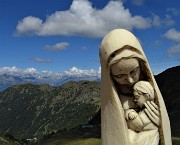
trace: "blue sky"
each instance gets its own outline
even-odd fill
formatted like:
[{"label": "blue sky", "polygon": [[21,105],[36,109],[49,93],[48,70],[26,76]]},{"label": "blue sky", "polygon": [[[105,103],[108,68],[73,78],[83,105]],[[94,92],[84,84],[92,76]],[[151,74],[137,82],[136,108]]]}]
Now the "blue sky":
[{"label": "blue sky", "polygon": [[62,72],[70,70],[99,70],[100,65],[99,60],[99,46],[104,35],[113,29],[118,28],[124,28],[131,31],[137,36],[141,43],[145,53],[148,59],[153,72],[156,74],[166,69],[180,64],[180,9],[179,11],[180,1],[176,0],[121,0],[110,1],[106,0],[54,0],[0,0],[0,70],[10,70],[14,71],[19,70],[40,71]]}]

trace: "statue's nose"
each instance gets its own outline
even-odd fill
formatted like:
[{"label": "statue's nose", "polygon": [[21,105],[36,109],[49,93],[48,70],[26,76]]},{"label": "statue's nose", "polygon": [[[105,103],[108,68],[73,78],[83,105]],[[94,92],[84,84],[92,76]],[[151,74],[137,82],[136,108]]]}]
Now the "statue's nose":
[{"label": "statue's nose", "polygon": [[134,81],[132,77],[130,76],[132,75],[128,75],[127,81],[131,84],[135,82]]}]

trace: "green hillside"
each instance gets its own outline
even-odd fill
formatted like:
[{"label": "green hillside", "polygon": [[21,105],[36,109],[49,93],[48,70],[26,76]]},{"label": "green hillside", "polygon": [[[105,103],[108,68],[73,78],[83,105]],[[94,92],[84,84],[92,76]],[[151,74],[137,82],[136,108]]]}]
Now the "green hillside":
[{"label": "green hillside", "polygon": [[[47,141],[41,142],[39,142],[39,145],[101,145],[101,140],[96,138],[82,138],[72,139],[64,140],[66,139],[62,139],[58,138],[60,139],[52,139]],[[172,145],[180,145],[180,138],[172,138]],[[38,145],[38,143],[37,143],[33,145]]]},{"label": "green hillside", "polygon": [[101,145],[101,143],[100,139],[94,138],[78,138],[76,139],[71,139],[67,140],[63,139],[52,139],[45,142],[44,140],[44,142],[40,142],[33,145],[39,145],[37,144],[42,145]]},{"label": "green hillside", "polygon": [[42,138],[43,136],[59,130],[68,130],[87,123],[97,112],[100,108],[100,102],[99,93],[100,89],[99,87],[99,83],[93,82],[82,81],[80,82],[70,82],[56,88],[48,85],[33,85],[31,84],[17,85],[7,89],[0,94],[1,105],[0,110],[0,128],[3,134],[7,134],[7,133],[12,135],[18,139],[38,138]]},{"label": "green hillside", "polygon": [[78,128],[80,129],[75,129],[68,131],[63,132],[59,132],[56,134],[52,136],[41,140],[36,143],[32,144],[33,145],[65,145],[100,145],[101,140],[99,136],[98,131],[94,128],[90,129],[86,129]]},{"label": "green hillside", "polygon": [[179,138],[177,137],[172,137],[172,144],[175,145],[180,145],[180,136]]},{"label": "green hillside", "polygon": [[10,138],[2,134],[0,134],[0,145],[20,145],[20,143],[19,143],[13,139]]}]

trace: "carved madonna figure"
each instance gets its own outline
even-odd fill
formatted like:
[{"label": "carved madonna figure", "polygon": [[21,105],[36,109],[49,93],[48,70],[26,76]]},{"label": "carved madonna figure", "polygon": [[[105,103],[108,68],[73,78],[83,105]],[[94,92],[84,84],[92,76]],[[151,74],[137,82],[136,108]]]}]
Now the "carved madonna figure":
[{"label": "carved madonna figure", "polygon": [[106,35],[102,41],[100,48],[101,74],[101,97],[102,101],[101,110],[101,128],[102,145],[171,145],[171,136],[170,125],[168,116],[164,102],[147,60],[145,55],[138,41],[134,35],[130,32],[126,30],[122,29],[115,29],[110,32]]}]

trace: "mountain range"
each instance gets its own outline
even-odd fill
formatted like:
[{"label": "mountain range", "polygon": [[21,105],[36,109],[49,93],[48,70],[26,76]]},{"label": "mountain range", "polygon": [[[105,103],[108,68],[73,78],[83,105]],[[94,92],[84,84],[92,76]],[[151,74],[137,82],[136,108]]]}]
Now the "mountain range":
[{"label": "mountain range", "polygon": [[32,68],[27,70],[18,70],[18,69],[14,67],[12,68],[6,68],[0,69],[0,92],[14,85],[21,84],[25,84],[29,83],[34,84],[48,84],[52,86],[59,86],[67,82],[72,81],[88,80],[91,81],[93,80],[100,81],[100,69],[99,71],[91,70],[82,70],[75,67],[72,68],[68,71],[67,71],[60,73],[53,73],[48,71],[38,72]]},{"label": "mountain range", "polygon": [[[0,132],[4,134],[9,134],[20,140],[35,137],[39,139],[49,134],[58,132],[59,130],[64,131],[70,130],[85,125],[89,123],[93,124],[100,123],[100,82],[96,81],[69,81],[57,87],[51,86],[47,84],[24,84],[14,85],[6,89],[0,93]],[[176,137],[180,137],[180,97],[178,97],[180,93],[180,65],[166,70],[155,77],[165,102],[168,112],[171,124],[172,135]]]}]

